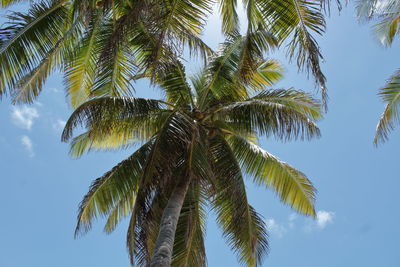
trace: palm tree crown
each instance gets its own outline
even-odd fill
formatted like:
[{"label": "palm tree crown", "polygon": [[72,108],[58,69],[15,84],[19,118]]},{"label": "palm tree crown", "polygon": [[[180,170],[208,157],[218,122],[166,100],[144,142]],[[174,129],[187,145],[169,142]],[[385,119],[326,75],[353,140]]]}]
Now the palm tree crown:
[{"label": "palm tree crown", "polygon": [[262,218],[248,202],[243,176],[246,172],[256,183],[273,189],[282,201],[301,213],[314,216],[315,189],[309,179],[301,172],[267,152],[257,145],[257,133],[264,136],[274,136],[283,140],[317,137],[320,133],[314,121],[322,116],[320,105],[306,93],[292,89],[266,90],[282,77],[280,66],[275,61],[259,58],[251,69],[245,59],[247,37],[231,36],[202,71],[188,82],[182,65],[177,61],[171,62],[167,70],[153,79],[165,93],[165,99],[159,100],[129,97],[102,97],[91,100],[78,107],[68,121],[63,133],[63,141],[71,140],[75,127],[82,126],[87,130],[72,139],[71,154],[77,156],[94,149],[128,148],[139,141],[143,144],[131,155],[102,176],[94,181],[80,205],[76,235],[90,230],[93,221],[100,216],[107,217],[105,232],[110,233],[123,218],[130,216],[127,238],[127,243],[132,262],[142,266],[149,264],[152,256],[157,250],[161,218],[176,189],[183,183],[183,199],[178,211],[179,219],[173,241],[172,266],[206,266],[204,242],[205,220],[208,206],[216,213],[217,220],[230,247],[237,253],[239,261],[248,266],[258,266],[268,249],[266,226]]},{"label": "palm tree crown", "polygon": [[[168,64],[173,58],[181,56],[185,46],[192,52],[206,57],[212,55],[211,51],[200,38],[208,15],[212,12],[214,4],[218,4],[222,20],[222,32],[227,36],[240,32],[237,0],[50,0],[30,1],[31,7],[27,13],[12,12],[7,16],[8,22],[0,31],[0,95],[10,92],[15,102],[32,102],[42,89],[47,77],[55,70],[64,72],[67,91],[72,106],[77,107],[89,98],[103,96],[123,96],[134,93],[130,81],[142,77],[144,72],[153,75],[165,71]],[[330,1],[326,0],[244,0],[243,4],[246,10],[248,40],[246,46],[250,49],[261,49],[264,53],[270,44],[267,38],[253,38],[251,33],[262,30],[275,37],[276,45],[287,44],[288,57],[296,62],[300,69],[305,69],[313,74],[317,83],[322,89],[324,104],[326,100],[325,79],[320,67],[321,54],[319,46],[313,36],[323,34],[326,26],[322,8]],[[18,2],[28,2],[28,0],[2,0],[0,7],[5,7]]]}]

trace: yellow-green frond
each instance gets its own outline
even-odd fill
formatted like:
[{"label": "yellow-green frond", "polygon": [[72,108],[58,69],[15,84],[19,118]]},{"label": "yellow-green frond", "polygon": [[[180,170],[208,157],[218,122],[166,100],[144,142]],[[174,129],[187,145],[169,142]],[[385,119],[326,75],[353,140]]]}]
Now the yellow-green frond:
[{"label": "yellow-green frond", "polygon": [[78,223],[76,229],[76,235],[86,232],[91,229],[92,222],[100,216],[105,216],[110,214],[117,207],[122,205],[119,201],[132,201],[133,194],[137,192],[143,172],[143,167],[151,150],[152,142],[147,142],[127,159],[121,162],[111,170],[103,175],[103,176],[95,180],[90,187],[89,191],[85,196],[81,203],[79,208]]},{"label": "yellow-green frond", "polygon": [[241,165],[246,172],[254,177],[254,181],[259,184],[262,184],[274,190],[283,202],[287,204],[297,211],[306,215],[315,216],[315,210],[314,206],[316,190],[307,176],[286,163],[281,161],[260,147],[238,136],[228,136],[227,138],[233,150]]},{"label": "yellow-green frond", "polygon": [[284,71],[282,66],[279,62],[269,59],[271,60],[262,60],[257,63],[256,68],[249,82],[249,87],[250,87],[256,90],[262,90],[267,87],[271,86],[283,78],[283,73]]},{"label": "yellow-green frond", "polygon": [[377,126],[374,140],[374,144],[377,145],[388,140],[388,136],[391,130],[393,130],[396,125],[400,124],[400,71],[397,71],[388,81],[385,87],[381,88],[379,94],[382,99],[386,105],[383,113]]},{"label": "yellow-green frond", "polygon": [[257,266],[261,264],[263,258],[268,251],[268,246],[266,229],[264,220],[259,216],[249,204],[247,200],[246,190],[240,167],[235,154],[222,136],[215,136],[210,142],[210,151],[212,160],[214,167],[215,181],[214,185],[216,190],[212,193],[212,197],[211,205],[217,216],[217,222],[221,227],[224,235],[229,245],[237,254],[240,262],[245,265],[251,267]]},{"label": "yellow-green frond", "polygon": [[[30,8],[26,14],[18,12],[11,12],[7,17],[8,21],[0,31],[0,59],[2,63],[0,66],[0,95],[6,93],[7,88],[13,94],[19,94],[13,91],[20,86],[21,79],[27,79],[36,78],[39,72],[41,79],[34,81],[40,85],[44,79],[44,74],[55,65],[46,66],[46,71],[43,71],[43,67],[50,63],[45,58],[52,58],[51,53],[55,51],[57,46],[69,28],[70,22],[68,15],[68,8],[65,0],[60,0],[56,1],[42,1],[32,4]],[[27,96],[35,95],[28,92]],[[51,63],[58,63],[56,60]]]}]

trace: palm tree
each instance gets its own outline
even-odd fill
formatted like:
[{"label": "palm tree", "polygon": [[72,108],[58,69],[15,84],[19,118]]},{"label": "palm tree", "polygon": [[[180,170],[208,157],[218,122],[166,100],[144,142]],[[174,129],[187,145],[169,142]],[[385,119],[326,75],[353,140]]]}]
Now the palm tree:
[{"label": "palm tree", "polygon": [[[253,178],[253,182],[273,189],[282,201],[300,213],[315,217],[314,203],[315,190],[310,180],[301,172],[266,151],[257,145],[258,136],[272,136],[284,140],[318,137],[320,132],[314,121],[321,117],[321,108],[317,101],[304,92],[291,89],[266,89],[282,77],[282,70],[277,62],[260,57],[261,51],[248,50],[246,36],[231,36],[201,72],[188,81],[182,64],[178,61],[171,62],[167,72],[155,77],[155,82],[165,93],[165,99],[161,100],[127,97],[102,97],[90,100],[78,107],[69,118],[62,136],[64,142],[72,139],[71,154],[77,157],[88,151],[102,149],[130,148],[140,142],[141,146],[130,156],[93,182],[80,205],[76,235],[82,234],[91,229],[93,221],[99,217],[108,217],[104,231],[110,234],[124,217],[130,216],[127,237],[127,244],[132,264],[143,266],[206,266],[206,257],[204,243],[205,218],[209,207],[214,211],[226,241],[236,253],[240,262],[248,266],[258,266],[268,249],[266,226],[262,218],[248,202],[244,180],[244,172]],[[86,131],[73,138],[75,128],[82,126]],[[254,38],[261,38],[266,33],[254,32]]]},{"label": "palm tree", "polygon": [[[144,72],[149,73],[163,72],[171,59],[182,55],[184,47],[188,47],[191,52],[210,57],[211,51],[200,38],[208,16],[212,11],[215,3],[218,3],[222,21],[222,31],[227,37],[240,31],[238,13],[237,0],[43,0],[39,1],[23,0],[2,0],[0,6],[4,8],[16,3],[32,3],[26,13],[12,12],[7,16],[8,22],[0,31],[0,96],[7,93],[12,95],[15,103],[31,102],[38,96],[48,76],[56,70],[64,73],[67,92],[72,106],[76,107],[89,98],[101,96],[124,96],[133,94],[132,80],[142,77]],[[261,30],[270,32],[276,39],[278,45],[286,45],[289,58],[297,62],[298,67],[312,73],[317,84],[322,88],[323,102],[326,103],[325,78],[320,67],[321,54],[320,49],[313,35],[322,35],[325,29],[324,7],[329,4],[329,0],[242,0],[247,13],[247,46],[251,49],[257,47],[265,52],[269,47],[269,40],[252,38],[251,33]]]},{"label": "palm tree", "polygon": [[[362,19],[378,21],[374,28],[376,36],[383,46],[390,46],[393,42],[396,36],[400,33],[399,29],[400,15],[400,2],[395,0],[363,0],[358,2],[357,11],[358,9],[358,17]],[[400,112],[399,108],[400,104],[400,72],[398,69],[388,80],[385,86],[381,88],[379,94],[383,101],[386,103],[384,111],[377,126],[374,140],[374,144],[377,145],[388,140],[388,136],[391,130],[393,130],[395,125],[400,123]]]}]

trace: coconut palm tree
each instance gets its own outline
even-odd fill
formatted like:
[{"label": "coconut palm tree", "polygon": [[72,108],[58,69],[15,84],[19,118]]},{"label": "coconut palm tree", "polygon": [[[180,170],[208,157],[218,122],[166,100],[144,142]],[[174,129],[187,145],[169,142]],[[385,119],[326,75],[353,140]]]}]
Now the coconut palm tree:
[{"label": "coconut palm tree", "polygon": [[[212,12],[214,4],[218,4],[222,20],[222,32],[227,36],[240,32],[237,0],[43,0],[39,1],[25,0],[2,0],[0,6],[4,8],[16,3],[31,3],[28,12],[12,12],[7,14],[7,22],[0,32],[0,95],[8,93],[12,95],[15,102],[32,102],[42,89],[47,77],[56,70],[64,73],[67,92],[72,106],[76,107],[89,98],[99,96],[124,96],[133,94],[132,80],[142,77],[144,72],[154,74],[164,71],[172,57],[180,57],[185,47],[194,53],[209,56],[211,51],[200,38],[208,15]],[[261,30],[269,31],[277,41],[278,45],[286,45],[289,58],[297,62],[300,69],[305,69],[313,74],[317,83],[322,89],[324,104],[326,101],[325,78],[320,67],[321,51],[313,35],[322,35],[326,27],[322,8],[330,1],[326,0],[243,0],[248,23],[246,34]],[[267,48],[269,44],[265,39],[248,38],[247,47]]]},{"label": "coconut palm tree", "polygon": [[[127,237],[127,244],[132,264],[143,266],[206,266],[206,256],[204,244],[205,219],[209,208],[213,210],[227,242],[236,253],[240,262],[248,266],[258,266],[268,249],[267,230],[263,219],[248,202],[244,178],[245,173],[252,177],[254,183],[273,189],[282,201],[300,213],[315,217],[314,203],[315,189],[306,175],[264,150],[257,144],[259,136],[273,136],[282,140],[318,137],[320,132],[314,121],[322,116],[320,105],[309,94],[292,89],[266,89],[282,77],[282,70],[278,63],[261,57],[261,50],[248,50],[246,36],[231,36],[201,72],[188,81],[182,64],[178,61],[171,62],[167,72],[155,77],[155,82],[165,93],[165,98],[161,100],[127,97],[101,97],[87,101],[75,110],[66,124],[62,137],[64,141],[72,140],[71,154],[77,157],[90,150],[126,148],[141,144],[133,154],[93,182],[80,205],[76,235],[82,234],[91,229],[93,221],[99,217],[107,217],[104,231],[110,233],[123,218],[130,216]],[[83,127],[86,131],[73,138],[75,127]],[[266,33],[254,31],[254,38],[264,38]]]},{"label": "coconut palm tree", "polygon": [[[395,0],[363,0],[358,2],[357,11],[358,9],[358,17],[363,20],[368,20],[377,21],[377,23],[374,27],[374,33],[383,46],[390,46],[399,34],[400,11],[400,2]],[[393,130],[395,125],[400,123],[400,112],[399,108],[400,104],[400,72],[398,69],[388,80],[385,86],[380,89],[379,95],[386,104],[376,129],[374,144],[377,145],[388,140],[388,136],[391,130]]]}]

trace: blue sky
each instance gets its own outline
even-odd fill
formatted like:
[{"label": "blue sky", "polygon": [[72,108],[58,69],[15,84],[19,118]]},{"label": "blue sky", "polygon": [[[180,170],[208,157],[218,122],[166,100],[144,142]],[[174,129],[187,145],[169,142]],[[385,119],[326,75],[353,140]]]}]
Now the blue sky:
[{"label": "blue sky", "polygon": [[[323,68],[328,79],[329,97],[329,112],[319,124],[322,131],[322,138],[308,142],[301,141],[282,143],[272,140],[262,140],[263,147],[307,174],[319,190],[316,204],[319,216],[315,221],[296,214],[280,202],[271,190],[254,186],[247,180],[249,200],[264,217],[269,227],[271,252],[262,265],[276,267],[297,266],[302,267],[375,266],[400,267],[400,256],[398,249],[400,214],[396,198],[400,187],[397,150],[400,145],[400,129],[391,134],[390,141],[378,148],[373,147],[372,142],[375,126],[384,107],[376,95],[377,90],[398,66],[398,42],[390,49],[383,49],[372,36],[370,27],[356,22],[354,8],[350,5],[339,15],[335,11],[328,20],[327,35],[319,39],[325,58]],[[125,245],[126,222],[122,223],[112,235],[105,235],[102,231],[103,221],[99,221],[91,232],[75,241],[73,237],[78,204],[94,178],[98,177],[133,151],[102,152],[85,155],[79,159],[71,159],[68,155],[68,144],[60,142],[61,129],[72,110],[66,104],[61,75],[54,75],[48,82],[43,93],[35,104],[28,106],[12,106],[7,98],[0,103],[0,160],[1,172],[0,201],[2,208],[0,219],[0,266],[9,267],[30,266],[34,267],[129,266]],[[220,230],[214,223],[214,216],[210,213],[206,242],[209,266],[239,266],[234,255],[225,244]],[[312,81],[285,60],[284,53],[279,52],[271,56],[280,60],[286,66],[286,77],[277,87],[293,87],[315,93]],[[210,20],[204,39],[214,48],[223,39],[219,33],[219,23],[214,15]],[[137,85],[138,95],[152,97],[160,94],[154,89],[150,89],[143,83]],[[194,71],[197,67],[189,62],[189,69]]]}]

